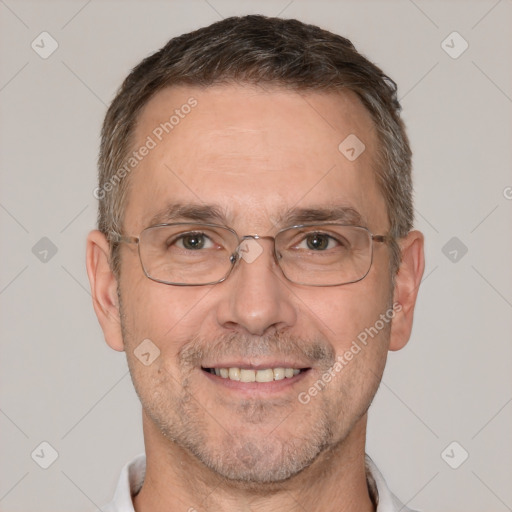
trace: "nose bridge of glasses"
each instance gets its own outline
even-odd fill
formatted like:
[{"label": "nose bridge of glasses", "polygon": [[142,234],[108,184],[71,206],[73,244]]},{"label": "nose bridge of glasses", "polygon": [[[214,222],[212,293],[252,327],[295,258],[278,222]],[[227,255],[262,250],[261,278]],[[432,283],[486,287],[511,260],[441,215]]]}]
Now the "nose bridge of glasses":
[{"label": "nose bridge of glasses", "polygon": [[240,244],[244,241],[250,239],[258,240],[262,240],[266,239],[274,241],[276,237],[268,235],[261,236],[263,235],[254,234],[252,235],[245,235],[240,238]]},{"label": "nose bridge of glasses", "polygon": [[244,235],[238,239],[238,245],[235,252],[237,259],[243,258],[246,262],[253,262],[264,250],[263,244],[259,243],[259,241],[268,240],[272,242],[271,249],[273,254],[274,250],[275,236],[264,236],[256,234],[249,235]]}]

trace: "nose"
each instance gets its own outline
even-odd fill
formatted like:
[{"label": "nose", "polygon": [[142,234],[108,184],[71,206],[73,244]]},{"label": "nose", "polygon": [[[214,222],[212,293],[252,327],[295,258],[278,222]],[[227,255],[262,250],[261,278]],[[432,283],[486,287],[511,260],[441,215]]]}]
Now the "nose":
[{"label": "nose", "polygon": [[272,244],[270,240],[249,238],[243,241],[239,249],[239,260],[228,279],[218,285],[221,296],[217,311],[217,321],[224,328],[261,336],[273,330],[280,330],[293,325],[296,321],[297,312],[293,302],[293,294],[290,290],[290,284],[285,279],[272,253]]}]

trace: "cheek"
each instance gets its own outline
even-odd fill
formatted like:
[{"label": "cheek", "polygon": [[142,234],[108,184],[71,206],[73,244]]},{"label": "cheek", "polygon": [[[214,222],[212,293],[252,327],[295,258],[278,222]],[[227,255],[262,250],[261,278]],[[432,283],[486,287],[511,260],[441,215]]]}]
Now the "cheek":
[{"label": "cheek", "polygon": [[340,384],[344,390],[346,399],[348,394],[350,403],[364,405],[370,402],[378,387],[386,361],[392,317],[391,283],[388,273],[375,266],[364,280],[349,286],[344,291],[345,295],[338,308],[331,308],[330,312],[333,332],[338,333],[333,343],[337,356]]},{"label": "cheek", "polygon": [[175,287],[155,282],[150,280],[144,276],[131,278],[125,274],[126,280],[122,281],[121,292],[125,345],[133,350],[145,339],[151,340],[158,348],[165,359],[174,359],[183,344],[196,335],[201,326],[205,299],[211,289],[207,287]]},{"label": "cheek", "polygon": [[[300,297],[304,305],[302,322],[308,331],[312,328],[320,331],[331,344],[338,354],[343,352],[349,348],[352,342],[378,322],[381,314],[385,314],[391,305],[391,283],[386,272],[384,279],[381,269],[377,272],[372,272],[360,282],[338,287],[320,289],[309,291]],[[379,336],[380,340],[388,335],[387,330],[379,322],[378,327],[379,334],[381,330],[386,336]],[[378,280],[377,275],[381,276]],[[305,324],[309,323],[309,327]]]},{"label": "cheek", "polygon": [[145,279],[141,282],[132,282],[126,285],[122,293],[123,333],[126,355],[135,387],[142,403],[149,407],[170,407],[168,400],[175,400],[178,395],[184,391],[187,375],[178,363],[178,354],[183,345],[195,336],[198,324],[197,310],[207,290],[197,288],[183,289],[174,288]]}]

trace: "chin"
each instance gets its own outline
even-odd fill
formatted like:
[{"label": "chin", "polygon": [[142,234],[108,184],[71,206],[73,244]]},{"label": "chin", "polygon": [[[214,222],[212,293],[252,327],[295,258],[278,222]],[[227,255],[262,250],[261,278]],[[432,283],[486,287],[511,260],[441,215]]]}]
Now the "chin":
[{"label": "chin", "polygon": [[298,438],[295,442],[283,441],[277,438],[271,442],[260,439],[254,441],[228,438],[223,441],[220,445],[216,443],[211,449],[200,449],[193,453],[198,460],[206,467],[233,484],[247,488],[284,482],[298,474],[312,464],[325,449],[325,445],[312,440],[305,441]]}]

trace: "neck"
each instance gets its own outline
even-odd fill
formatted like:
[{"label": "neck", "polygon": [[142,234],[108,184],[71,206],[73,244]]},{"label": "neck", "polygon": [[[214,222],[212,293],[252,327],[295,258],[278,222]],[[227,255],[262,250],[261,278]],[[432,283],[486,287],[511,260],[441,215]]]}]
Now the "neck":
[{"label": "neck", "polygon": [[135,512],[213,511],[220,512],[258,511],[263,512],[271,511],[320,510],[324,512],[369,512],[374,510],[368,491],[364,459],[367,415],[360,419],[346,439],[321,454],[310,466],[286,481],[272,484],[250,484],[230,481],[213,472],[187,451],[163,436],[149,419],[144,415],[144,432],[147,462],[145,481],[140,492],[134,499]]}]

